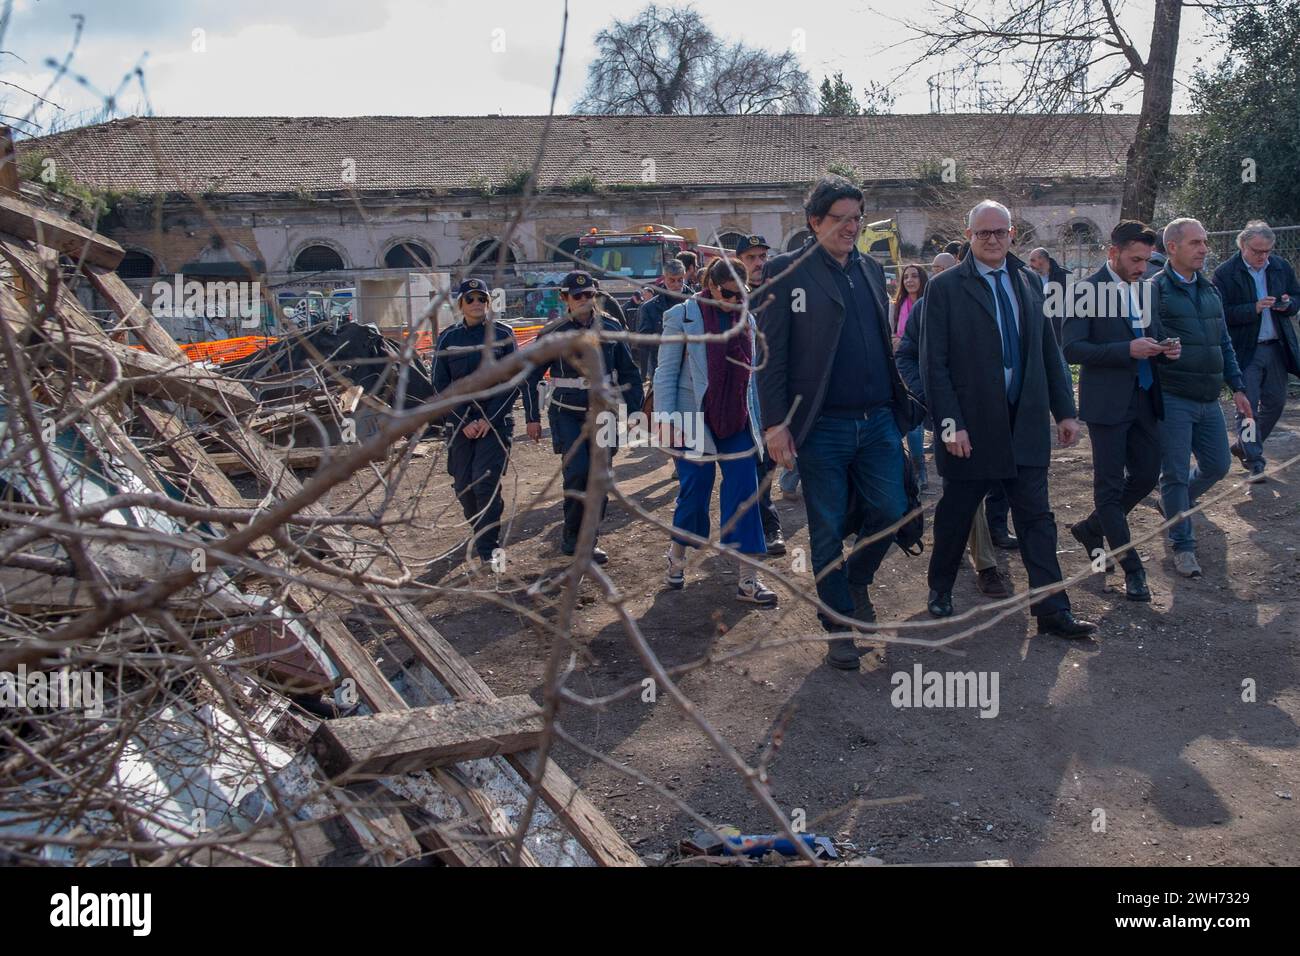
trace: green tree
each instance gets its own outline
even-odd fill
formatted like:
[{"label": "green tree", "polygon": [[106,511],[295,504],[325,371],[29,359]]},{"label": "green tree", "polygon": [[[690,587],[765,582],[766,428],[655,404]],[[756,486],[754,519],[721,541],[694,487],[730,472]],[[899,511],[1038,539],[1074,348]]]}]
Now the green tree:
[{"label": "green tree", "polygon": [[829,116],[853,116],[862,114],[862,109],[854,94],[852,85],[845,81],[842,72],[838,71],[831,77],[825,77],[819,87],[819,99],[818,114]]},{"label": "green tree", "polygon": [[1278,0],[1266,9],[1243,8],[1227,22],[1225,56],[1213,69],[1194,71],[1191,86],[1194,119],[1190,129],[1178,138],[1171,186],[1172,213],[1200,217],[1208,229],[1236,229],[1249,219],[1260,217],[1279,224],[1300,223],[1300,61],[1295,52],[1300,42],[1300,0]]}]

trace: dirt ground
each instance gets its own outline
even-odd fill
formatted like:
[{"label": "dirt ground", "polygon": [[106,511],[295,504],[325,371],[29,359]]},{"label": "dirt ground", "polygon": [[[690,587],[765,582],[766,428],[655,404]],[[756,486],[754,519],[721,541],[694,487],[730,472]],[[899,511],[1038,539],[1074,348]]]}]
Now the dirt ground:
[{"label": "dirt ground", "polygon": [[[845,854],[907,864],[1008,858],[1016,864],[1300,864],[1299,749],[1300,582],[1300,466],[1267,483],[1239,489],[1196,522],[1203,578],[1187,581],[1176,576],[1162,536],[1141,546],[1155,600],[1146,606],[1123,600],[1122,574],[1094,575],[1070,591],[1076,615],[1101,624],[1095,643],[1036,636],[1026,611],[945,650],[892,644],[866,658],[860,673],[833,671],[822,664],[823,643],[796,643],[691,670],[679,684],[701,712],[751,764],[777,739],[766,768],[774,797],[786,813],[803,812],[809,830],[848,845]],[[570,689],[594,698],[634,685],[637,691],[599,711],[565,706],[560,723],[573,738],[657,782],[715,823],[768,833],[775,827],[732,769],[660,688],[656,702],[643,702],[640,683],[647,674],[611,609],[583,582]],[[612,557],[607,569],[663,663],[671,667],[767,640],[819,635],[814,610],[780,587],[782,609],[766,611],[734,600],[735,576],[722,559],[708,558],[676,593],[661,584],[667,537],[611,503],[600,541]],[[427,606],[430,618],[500,694],[539,694],[550,638],[516,611],[458,593]],[[560,745],[557,758],[643,857],[674,860],[677,844],[699,826],[664,796],[572,747]],[[987,720],[972,708],[903,709],[891,706],[891,675],[919,664],[926,670],[997,672],[1000,712]],[[520,587],[561,569],[558,486],[510,530],[505,585]],[[1066,529],[1091,509],[1091,456],[1086,435],[1078,447],[1054,451],[1051,489],[1066,576],[1082,571],[1087,560]],[[881,622],[926,620],[926,556],[912,558],[894,548],[872,590]],[[671,466],[659,450],[620,452],[615,470],[621,487],[662,521],[670,521],[677,486]],[[517,440],[508,482],[520,502],[542,490],[557,461],[546,438],[540,446]],[[768,561],[786,571],[808,542],[803,501],[775,492],[791,553]],[[437,533],[409,530],[397,538],[403,551],[426,558],[447,550],[464,533],[444,513]],[[1300,454],[1300,415],[1292,409],[1267,445],[1272,464]],[[444,465],[432,457],[424,512],[433,515],[448,505]],[[987,603],[965,569],[953,594],[958,611]],[[1131,516],[1136,537],[1159,524],[1154,495]],[[1028,587],[1018,552],[1000,552],[1001,564],[1019,591]],[[424,580],[449,584],[465,581],[463,567],[438,566]],[[554,596],[533,599],[528,606],[553,621]],[[1245,477],[1237,462],[1217,492]],[[1243,681],[1255,684],[1255,701],[1243,701]],[[812,588],[810,572],[792,576]]]}]

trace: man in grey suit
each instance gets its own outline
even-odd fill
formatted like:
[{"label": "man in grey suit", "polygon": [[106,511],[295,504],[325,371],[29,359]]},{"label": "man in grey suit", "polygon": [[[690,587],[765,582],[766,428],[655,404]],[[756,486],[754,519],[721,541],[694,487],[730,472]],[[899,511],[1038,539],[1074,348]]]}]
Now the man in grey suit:
[{"label": "man in grey suit", "polygon": [[[1019,547],[1032,589],[1063,580],[1056,556],[1057,532],[1049,501],[1047,473],[1051,454],[1050,416],[1056,417],[1060,444],[1071,446],[1078,438],[1072,382],[1046,313],[1041,283],[1025,274],[1023,262],[1008,253],[1014,233],[1008,208],[987,199],[970,210],[966,232],[972,246],[960,265],[933,279],[927,288],[922,336],[922,368],[927,401],[937,433],[936,464],[943,481],[943,495],[936,508],[929,576],[929,613],[938,618],[953,614],[952,589],[974,516],[989,487],[997,482],[1006,490],[1014,516]],[[1088,637],[1097,626],[1074,618],[1067,595],[1059,591],[1030,605],[1040,633],[1072,638]]]},{"label": "man in grey suit", "polygon": [[[1156,233],[1144,223],[1126,219],[1112,230],[1107,263],[1096,273],[1075,284],[1064,323],[1063,354],[1068,362],[1080,365],[1079,390],[1080,417],[1088,424],[1093,456],[1095,511],[1071,527],[1071,533],[1094,559],[1104,550],[1103,535],[1113,551],[1128,544],[1131,538],[1126,515],[1154,489],[1159,479],[1161,462],[1158,421],[1164,416],[1158,364],[1179,358],[1182,345],[1176,340],[1166,341],[1151,307],[1150,289],[1141,279],[1156,245]],[[1149,603],[1151,596],[1140,555],[1132,548],[1118,559],[1125,572],[1126,599]]]}]

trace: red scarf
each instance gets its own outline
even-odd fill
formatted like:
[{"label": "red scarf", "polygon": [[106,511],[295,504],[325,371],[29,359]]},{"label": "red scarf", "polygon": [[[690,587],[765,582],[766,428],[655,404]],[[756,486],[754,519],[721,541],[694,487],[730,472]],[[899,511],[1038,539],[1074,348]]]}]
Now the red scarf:
[{"label": "red scarf", "polygon": [[[748,389],[753,359],[752,337],[747,328],[724,341],[709,341],[706,345],[708,383],[704,398],[705,423],[716,439],[725,439],[737,434],[749,425]],[[701,292],[696,297],[706,333],[717,334],[729,331],[733,322],[744,319],[704,301],[708,294]]]}]

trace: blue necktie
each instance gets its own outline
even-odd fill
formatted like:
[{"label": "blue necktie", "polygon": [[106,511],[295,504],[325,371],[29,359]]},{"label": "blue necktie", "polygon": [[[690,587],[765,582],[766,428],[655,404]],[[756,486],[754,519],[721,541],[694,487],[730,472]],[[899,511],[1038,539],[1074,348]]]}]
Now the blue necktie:
[{"label": "blue necktie", "polygon": [[[1144,390],[1149,390],[1152,386],[1154,381],[1151,366],[1149,359],[1140,359],[1138,363],[1138,384]],[[1138,319],[1141,315],[1141,311],[1138,307],[1130,286],[1129,294],[1130,310],[1130,326],[1135,338],[1142,338],[1145,331],[1139,328]]]},{"label": "blue necktie", "polygon": [[1003,368],[1013,370],[1007,392],[1009,401],[1016,402],[1019,398],[1021,373],[1020,366],[1020,347],[1019,336],[1011,303],[1001,280],[1005,270],[997,270],[990,273],[993,281],[1002,333],[1002,348]]}]

